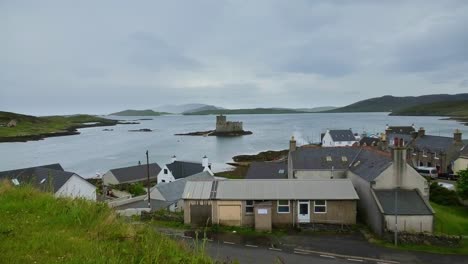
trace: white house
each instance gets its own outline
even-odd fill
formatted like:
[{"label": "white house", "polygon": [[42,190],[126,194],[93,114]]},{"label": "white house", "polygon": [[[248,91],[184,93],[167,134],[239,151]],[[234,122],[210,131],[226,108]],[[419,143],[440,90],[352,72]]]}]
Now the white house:
[{"label": "white house", "polygon": [[358,141],[350,128],[349,130],[328,130],[323,134],[322,141],[322,146],[325,147],[339,147],[352,146],[356,143],[358,143]]},{"label": "white house", "polygon": [[76,173],[64,171],[60,164],[52,164],[50,165],[40,166],[0,172],[0,180],[5,179],[10,180],[13,184],[17,186],[25,184],[30,184],[41,190],[53,193],[56,197],[82,198],[95,201],[96,199],[96,187],[84,179]]},{"label": "white house", "polygon": [[165,183],[172,182],[178,179],[184,178],[204,171],[207,171],[211,173],[211,165],[208,161],[208,157],[204,156],[201,163],[186,161],[178,161],[175,156],[173,156],[170,163],[163,166],[157,177],[157,183]]},{"label": "white house", "polygon": [[463,170],[468,169],[468,145],[466,145],[461,151],[459,158],[455,160],[454,165],[454,173],[456,174],[461,170]]}]

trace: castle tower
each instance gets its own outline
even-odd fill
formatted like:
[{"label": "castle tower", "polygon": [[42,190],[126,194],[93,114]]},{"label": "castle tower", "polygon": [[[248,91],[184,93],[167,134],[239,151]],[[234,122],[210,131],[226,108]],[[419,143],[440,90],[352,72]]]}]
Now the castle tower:
[{"label": "castle tower", "polygon": [[225,116],[221,114],[216,117],[216,131],[223,131],[226,125],[226,116]]}]

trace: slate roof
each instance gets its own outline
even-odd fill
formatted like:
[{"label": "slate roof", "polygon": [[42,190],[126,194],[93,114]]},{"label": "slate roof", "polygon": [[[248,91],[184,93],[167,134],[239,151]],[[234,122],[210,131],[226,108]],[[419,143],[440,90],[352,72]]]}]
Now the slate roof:
[{"label": "slate roof", "polygon": [[424,135],[424,136],[416,138],[414,141],[414,145],[417,149],[422,150],[424,150],[432,152],[446,152],[453,146],[454,140],[452,137],[435,136],[431,135]]},{"label": "slate roof", "polygon": [[360,144],[361,146],[365,144],[367,146],[378,146],[376,145],[380,142],[380,138],[370,137],[364,137],[360,140]]},{"label": "slate roof", "polygon": [[196,174],[201,172],[205,169],[204,168],[201,163],[184,161],[174,161],[173,163],[167,164],[166,165],[167,167],[171,172],[175,179],[185,178],[185,177]]},{"label": "slate roof", "polygon": [[[291,153],[291,157],[293,162],[293,170],[331,170],[332,166],[336,170],[343,170],[347,169],[349,164],[361,149],[352,147],[335,147],[333,148],[299,148],[295,151]],[[327,156],[331,158],[331,160],[327,160]]]},{"label": "slate roof", "polygon": [[356,141],[356,139],[352,131],[348,129],[349,130],[329,130],[329,133],[334,142],[343,141]]},{"label": "slate roof", "polygon": [[266,181],[261,179],[226,180],[209,182],[200,181],[187,183],[183,196],[184,199],[206,199],[229,200],[289,200],[293,199],[316,200],[358,200],[359,198],[350,180],[348,179],[322,180],[275,179]]},{"label": "slate roof", "polygon": [[374,180],[393,163],[392,158],[376,151],[367,150],[366,148],[359,152],[357,156],[355,157],[354,162],[350,165],[349,170],[360,177],[369,182]]},{"label": "slate roof", "polygon": [[[147,167],[145,163],[140,165],[132,166],[128,167],[113,169],[109,170],[120,183],[128,183],[140,181],[147,179]],[[160,166],[156,163],[150,163],[149,166],[150,176],[150,180],[153,180],[157,178],[157,176],[161,170]]]},{"label": "slate roof", "polygon": [[27,170],[38,168],[44,168],[56,170],[61,171],[65,171],[59,163],[55,163],[53,164],[43,165],[39,166],[24,168],[12,170],[4,171],[0,172],[0,178],[6,176],[15,176],[24,171]]},{"label": "slate roof", "polygon": [[460,156],[467,157],[468,157],[468,145],[465,145],[463,149],[461,151]]},{"label": "slate roof", "polygon": [[283,179],[287,178],[288,166],[286,161],[279,162],[252,162],[249,167],[245,179]]},{"label": "slate roof", "polygon": [[184,178],[179,179],[172,182],[165,183],[161,183],[155,186],[159,192],[163,197],[166,201],[171,202],[176,201],[181,199],[187,182],[190,181],[205,181],[214,180],[214,178],[209,172],[205,171],[200,173]]},{"label": "slate roof", "polygon": [[410,135],[414,132],[416,131],[413,126],[390,126],[389,125],[388,130],[391,130],[391,133],[402,134]]},{"label": "slate roof", "polygon": [[[432,211],[424,201],[422,197],[420,196],[416,190],[405,190],[399,189],[397,195],[398,199],[397,203],[398,207],[397,210],[397,214],[402,215],[431,215],[434,213]],[[385,214],[390,215],[395,214],[395,190],[374,190],[377,198]]]},{"label": "slate roof", "polygon": [[[25,184],[30,184],[39,189],[45,191],[50,191],[55,193],[57,191],[74,175],[77,175],[72,172],[63,171],[63,168],[58,164],[53,164],[51,165],[47,165],[43,167],[34,167],[9,171],[0,172],[0,179],[7,179],[11,180],[16,179],[19,181],[20,185]],[[57,168],[62,170],[51,169],[49,168]]]}]

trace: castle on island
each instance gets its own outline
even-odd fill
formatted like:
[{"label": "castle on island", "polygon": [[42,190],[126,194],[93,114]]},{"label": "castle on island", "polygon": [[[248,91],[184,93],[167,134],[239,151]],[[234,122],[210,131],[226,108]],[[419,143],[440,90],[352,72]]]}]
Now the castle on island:
[{"label": "castle on island", "polygon": [[243,122],[235,121],[227,121],[225,116],[221,114],[216,117],[216,128],[215,132],[220,132],[224,133],[228,132],[242,132],[243,130]]}]

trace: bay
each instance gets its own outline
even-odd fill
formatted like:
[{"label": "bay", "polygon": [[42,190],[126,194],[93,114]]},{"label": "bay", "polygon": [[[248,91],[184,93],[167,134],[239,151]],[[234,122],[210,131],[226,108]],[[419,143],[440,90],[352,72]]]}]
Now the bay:
[{"label": "bay", "polygon": [[[214,172],[228,168],[225,163],[231,161],[233,156],[241,154],[253,154],[261,151],[286,149],[293,134],[296,138],[299,145],[308,142],[319,142],[320,134],[328,129],[351,129],[355,132],[379,133],[384,132],[386,124],[395,125],[410,125],[414,123],[417,127],[424,127],[427,134],[446,136],[452,137],[456,128],[462,130],[465,140],[468,133],[468,127],[453,120],[444,120],[440,117],[424,117],[390,116],[386,113],[312,113],[305,114],[257,115],[228,115],[228,121],[244,121],[244,129],[252,131],[253,135],[231,138],[187,136],[175,136],[174,134],[215,129],[215,116],[191,116],[175,115],[151,117],[153,120],[141,120],[139,124],[108,127],[114,131],[103,131],[103,127],[80,129],[81,135],[47,138],[43,140],[20,143],[0,143],[0,171],[52,163],[61,163],[65,170],[73,171],[84,177],[91,177],[99,173],[105,173],[108,169],[134,165],[146,162],[145,151],[149,150],[150,162],[157,162],[161,165],[169,162],[171,156],[176,155],[178,160],[200,161],[205,154],[212,164]],[[116,119],[131,120],[149,117],[111,117]],[[128,132],[130,130],[148,128],[154,132]]]}]

